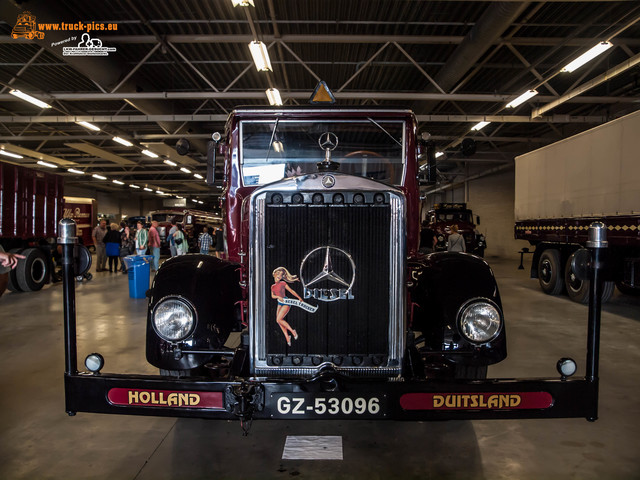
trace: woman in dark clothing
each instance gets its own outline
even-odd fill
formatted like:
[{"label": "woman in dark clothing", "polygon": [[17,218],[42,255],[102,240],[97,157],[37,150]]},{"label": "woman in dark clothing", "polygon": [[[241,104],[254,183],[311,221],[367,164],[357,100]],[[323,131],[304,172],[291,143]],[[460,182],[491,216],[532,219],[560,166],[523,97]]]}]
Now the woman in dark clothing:
[{"label": "woman in dark clothing", "polygon": [[134,236],[126,222],[121,222],[121,228],[119,232],[121,241],[120,248],[120,269],[123,273],[127,273],[127,267],[124,258],[129,255],[133,255],[135,251],[135,241]]},{"label": "woman in dark clothing", "polygon": [[108,258],[109,264],[109,272],[118,271],[118,260],[119,256],[121,239],[117,224],[112,223],[105,236],[103,240],[106,246],[106,253]]}]

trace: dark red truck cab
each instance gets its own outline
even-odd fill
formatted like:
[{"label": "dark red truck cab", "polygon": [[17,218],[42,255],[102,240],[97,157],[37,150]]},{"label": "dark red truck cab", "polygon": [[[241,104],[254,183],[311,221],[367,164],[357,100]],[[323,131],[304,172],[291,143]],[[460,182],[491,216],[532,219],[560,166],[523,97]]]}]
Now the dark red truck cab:
[{"label": "dark red truck cab", "polygon": [[[412,111],[383,108],[311,107],[239,108],[230,114],[225,133],[210,144],[210,181],[217,154],[224,154],[223,210],[228,260],[195,254],[168,259],[158,271],[149,294],[146,348],[147,361],[159,369],[159,375],[128,375],[103,373],[100,356],[90,355],[85,362],[88,372],[78,372],[75,351],[75,317],[72,286],[70,281],[66,313],[67,336],[66,405],[67,413],[86,412],[239,419],[245,428],[251,419],[391,419],[402,420],[506,418],[584,417],[595,421],[597,414],[597,375],[588,367],[588,377],[569,378],[572,360],[563,359],[564,372],[553,379],[487,379],[487,367],[506,358],[506,328],[499,292],[490,266],[478,256],[460,253],[438,252],[427,255],[418,253],[420,228],[418,159],[425,147],[416,138],[417,123]],[[73,224],[61,224],[61,242],[73,245]],[[240,332],[240,345],[232,348],[225,345],[232,332]],[[589,357],[597,364],[597,350]]]}]

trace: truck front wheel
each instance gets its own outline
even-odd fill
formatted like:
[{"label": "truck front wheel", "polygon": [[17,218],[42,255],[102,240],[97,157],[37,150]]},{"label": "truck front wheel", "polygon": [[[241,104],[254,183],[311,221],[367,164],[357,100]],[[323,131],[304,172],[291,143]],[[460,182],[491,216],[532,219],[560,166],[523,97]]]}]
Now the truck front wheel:
[{"label": "truck front wheel", "polygon": [[543,291],[550,295],[557,295],[561,293],[564,286],[564,283],[560,259],[560,252],[555,249],[547,249],[541,254],[538,265],[538,277],[540,286]]}]

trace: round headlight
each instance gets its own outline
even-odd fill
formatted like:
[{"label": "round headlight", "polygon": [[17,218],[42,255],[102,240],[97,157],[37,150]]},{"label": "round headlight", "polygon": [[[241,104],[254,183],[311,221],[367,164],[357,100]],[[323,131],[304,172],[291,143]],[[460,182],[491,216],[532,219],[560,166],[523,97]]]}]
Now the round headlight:
[{"label": "round headlight", "polygon": [[502,324],[502,318],[499,310],[494,304],[480,300],[469,304],[463,308],[459,317],[459,324],[462,335],[471,342],[476,343],[485,343],[491,341],[499,334]]},{"label": "round headlight", "polygon": [[160,301],[154,308],[152,316],[152,323],[155,331],[162,339],[174,342],[184,339],[192,333],[195,323],[195,312],[191,305],[183,299],[173,297],[169,297]]}]

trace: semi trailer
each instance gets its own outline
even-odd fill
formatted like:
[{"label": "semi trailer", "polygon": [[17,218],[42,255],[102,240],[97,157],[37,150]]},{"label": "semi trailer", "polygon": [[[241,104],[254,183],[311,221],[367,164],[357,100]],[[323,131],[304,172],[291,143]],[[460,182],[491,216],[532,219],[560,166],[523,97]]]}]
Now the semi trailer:
[{"label": "semi trailer", "polygon": [[584,303],[588,300],[589,285],[576,274],[576,253],[586,245],[588,227],[594,220],[606,224],[608,236],[608,248],[605,263],[605,278],[603,301],[610,299],[616,285],[623,294],[640,295],[640,163],[637,158],[640,147],[640,110],[576,135],[515,158],[515,239],[527,240],[534,248],[530,277],[538,279],[541,288],[546,294],[556,295],[565,291],[572,300]]}]

